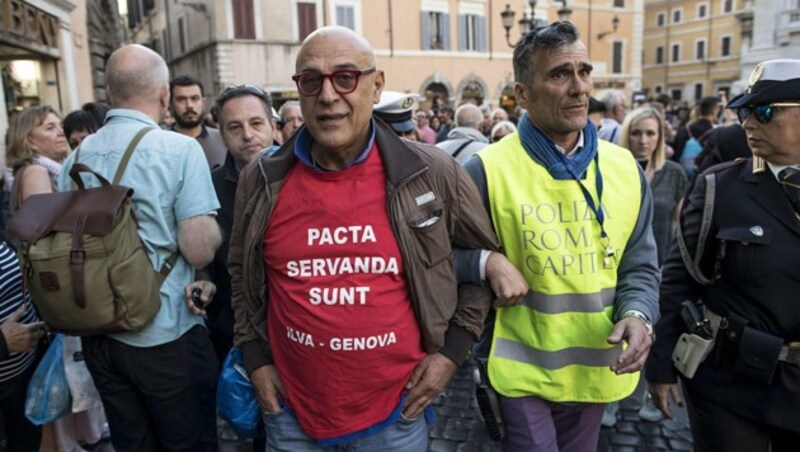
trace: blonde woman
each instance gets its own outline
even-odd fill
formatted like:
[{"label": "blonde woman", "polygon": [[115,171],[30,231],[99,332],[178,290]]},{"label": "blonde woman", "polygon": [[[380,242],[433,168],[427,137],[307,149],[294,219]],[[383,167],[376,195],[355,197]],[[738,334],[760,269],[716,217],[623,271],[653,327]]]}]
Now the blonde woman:
[{"label": "blonde woman", "polygon": [[653,221],[653,230],[657,246],[659,267],[666,260],[672,238],[672,234],[678,218],[681,202],[689,187],[689,183],[680,165],[666,158],[664,133],[665,129],[664,118],[651,106],[630,111],[623,122],[620,145],[629,149],[642,166],[653,193],[654,210]]},{"label": "blonde woman", "polygon": [[12,214],[23,200],[34,194],[51,192],[55,190],[55,179],[61,169],[61,163],[68,153],[68,143],[63,131],[60,118],[50,106],[31,107],[20,114],[9,128],[9,140],[6,152],[6,164],[12,169],[14,180],[10,202]]}]

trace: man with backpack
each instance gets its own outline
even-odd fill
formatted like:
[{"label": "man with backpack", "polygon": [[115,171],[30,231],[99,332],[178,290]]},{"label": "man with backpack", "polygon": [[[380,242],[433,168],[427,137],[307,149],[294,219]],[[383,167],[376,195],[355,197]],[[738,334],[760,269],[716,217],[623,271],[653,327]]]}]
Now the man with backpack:
[{"label": "man with backpack", "polygon": [[717,116],[719,112],[720,105],[720,101],[718,97],[709,96],[701,99],[695,107],[696,115],[696,119],[689,121],[678,128],[674,142],[674,149],[675,153],[673,159],[683,166],[690,178],[693,176],[696,169],[695,164],[695,160],[702,150],[705,140],[716,125]]},{"label": "man with backpack", "polygon": [[[140,330],[82,337],[84,358],[100,394],[108,418],[114,449],[118,451],[158,450],[217,450],[215,406],[216,358],[201,316],[202,310],[192,305],[190,299],[192,289],[201,288],[200,303],[207,303],[213,295],[214,285],[208,282],[194,282],[195,270],[210,263],[222,239],[214,215],[219,206],[203,151],[196,140],[158,128],[158,122],[164,118],[169,100],[168,69],[163,59],[151,50],[139,45],[128,45],[114,52],[107,63],[106,72],[107,91],[112,107],[104,127],[83,141],[79,151],[67,158],[57,184],[61,192],[74,189],[68,170],[78,162],[110,181],[120,165],[126,165],[118,184],[133,189],[133,210],[138,223],[138,235],[152,265],[167,275],[160,286],[160,307],[155,317]],[[148,128],[127,161],[123,162],[123,154],[135,136]],[[123,270],[116,272],[110,273],[131,286],[143,285]],[[87,294],[98,283],[88,275],[84,278]],[[100,184],[93,176],[82,176],[85,185],[96,187]],[[177,256],[174,265],[163,265]]]},{"label": "man with backpack", "polygon": [[453,157],[460,163],[464,163],[477,152],[489,145],[488,139],[481,133],[480,129],[483,119],[483,115],[480,109],[476,106],[472,104],[466,104],[461,106],[456,110],[455,117],[455,127],[447,134],[447,140],[437,143],[438,147]]}]

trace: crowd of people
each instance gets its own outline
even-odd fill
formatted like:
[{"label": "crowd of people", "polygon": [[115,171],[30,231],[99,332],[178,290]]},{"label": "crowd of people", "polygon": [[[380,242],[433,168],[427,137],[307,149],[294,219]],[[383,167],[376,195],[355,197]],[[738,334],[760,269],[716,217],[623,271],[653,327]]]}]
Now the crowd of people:
[{"label": "crowd of people", "polygon": [[[253,440],[253,450],[426,450],[433,402],[473,351],[498,397],[505,451],[595,451],[601,427],[616,423],[616,403],[632,394],[643,372],[649,386],[639,415],[650,422],[672,416],[671,404],[686,401],[696,450],[791,450],[800,438],[800,315],[792,301],[800,286],[796,263],[800,224],[800,60],[771,60],[756,66],[747,91],[729,101],[724,96],[701,98],[692,109],[675,108],[668,95],[630,105],[621,91],[594,92],[589,54],[573,23],[555,22],[524,35],[513,49],[516,111],[466,103],[453,109],[439,99],[430,110],[416,94],[385,91],[387,79],[366,39],[343,27],[324,27],[309,35],[298,52],[294,77],[300,99],[274,107],[268,92],[252,84],[231,85],[211,99],[199,79],[186,75],[170,78],[164,58],[143,46],[127,45],[113,52],[105,68],[109,106],[93,102],[62,118],[49,106],[30,107],[16,116],[7,136],[4,223],[33,196],[76,189],[68,171],[79,163],[110,180],[121,164],[120,184],[131,188],[141,244],[155,270],[168,268],[160,288],[160,309],[142,330],[64,337],[65,366],[81,367],[97,393],[73,400],[71,413],[40,429],[25,418],[25,389],[47,346],[47,330],[23,284],[35,271],[23,271],[14,249],[27,246],[9,235],[0,246],[0,451],[79,450],[110,440],[116,451],[217,450],[216,386],[221,367],[233,346],[240,350],[266,434]],[[684,341],[708,346],[674,358]],[[693,324],[681,309],[701,313]],[[689,356],[695,364],[690,372],[680,360]]]}]

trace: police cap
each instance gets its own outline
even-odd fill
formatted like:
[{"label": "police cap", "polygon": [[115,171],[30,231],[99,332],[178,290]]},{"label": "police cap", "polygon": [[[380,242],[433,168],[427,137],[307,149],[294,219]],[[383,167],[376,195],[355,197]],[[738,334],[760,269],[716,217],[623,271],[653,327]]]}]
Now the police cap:
[{"label": "police cap", "polygon": [[800,100],[800,59],[775,59],[759,63],[753,70],[749,78],[749,86],[745,92],[731,100],[727,106],[729,108],[738,108],[744,106],[791,100]]},{"label": "police cap", "polygon": [[410,94],[393,91],[383,91],[379,102],[374,109],[374,114],[388,124],[398,134],[402,134],[410,132],[414,129],[415,125],[412,116],[412,107],[414,102],[420,98],[419,94],[410,93]]}]

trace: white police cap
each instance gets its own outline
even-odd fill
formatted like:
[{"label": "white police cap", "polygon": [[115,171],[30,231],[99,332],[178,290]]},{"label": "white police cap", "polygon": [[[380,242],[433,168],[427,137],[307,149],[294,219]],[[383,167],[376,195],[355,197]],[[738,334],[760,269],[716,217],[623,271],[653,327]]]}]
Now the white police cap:
[{"label": "white police cap", "polygon": [[729,101],[728,108],[738,108],[744,106],[781,101],[800,100],[800,59],[775,59],[759,63],[753,70],[749,78],[749,85],[746,92]]},{"label": "white police cap", "polygon": [[414,129],[414,123],[412,117],[412,109],[413,103],[422,97],[415,93],[404,93],[393,91],[383,91],[379,102],[373,110],[375,115],[391,126],[396,133],[408,133]]}]

